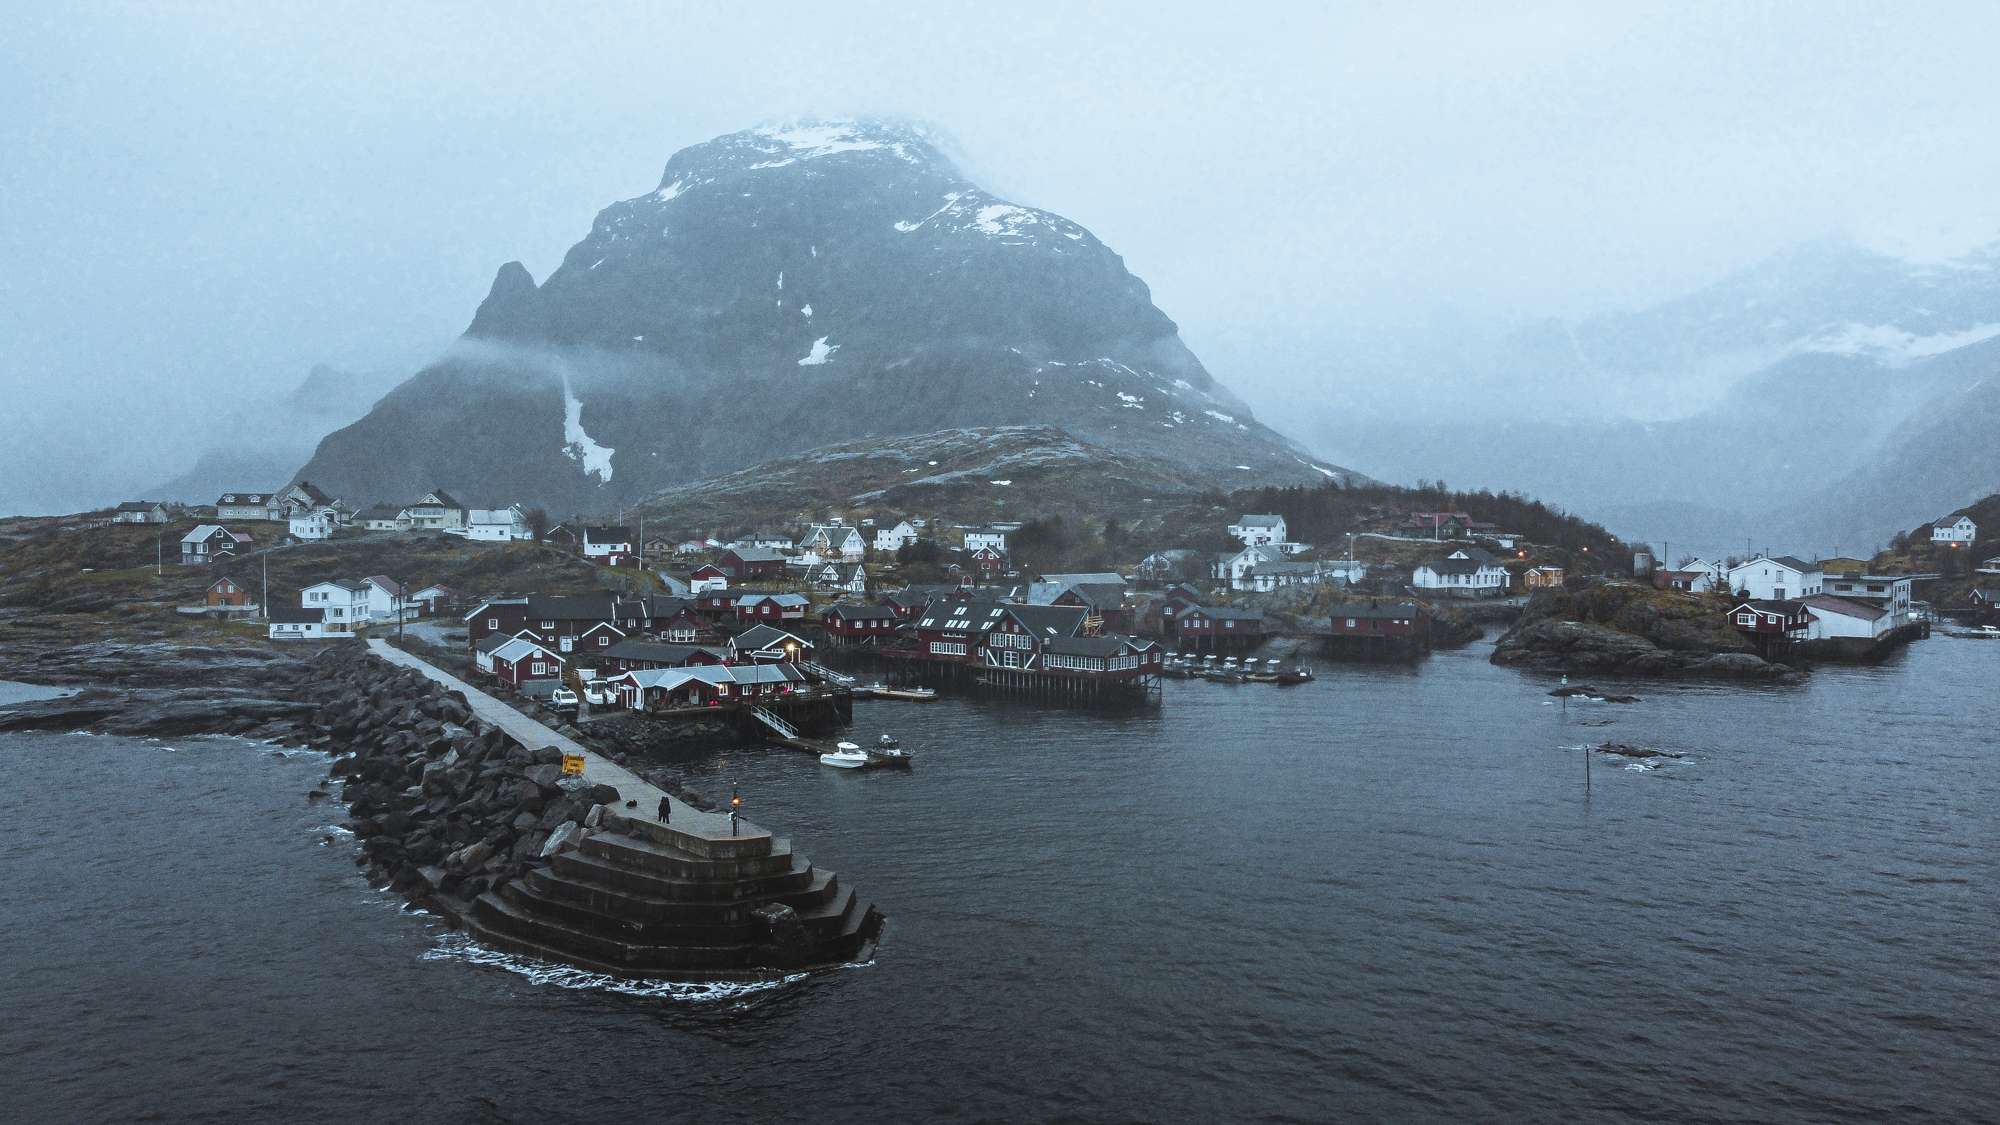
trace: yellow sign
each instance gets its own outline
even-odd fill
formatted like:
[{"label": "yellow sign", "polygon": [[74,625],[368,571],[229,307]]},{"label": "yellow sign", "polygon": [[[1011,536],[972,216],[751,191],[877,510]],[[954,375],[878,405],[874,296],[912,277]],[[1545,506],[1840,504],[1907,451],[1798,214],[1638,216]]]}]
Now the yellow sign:
[{"label": "yellow sign", "polygon": [[579,776],[583,774],[585,766],[585,759],[582,755],[564,754],[562,758],[562,775],[567,776]]}]

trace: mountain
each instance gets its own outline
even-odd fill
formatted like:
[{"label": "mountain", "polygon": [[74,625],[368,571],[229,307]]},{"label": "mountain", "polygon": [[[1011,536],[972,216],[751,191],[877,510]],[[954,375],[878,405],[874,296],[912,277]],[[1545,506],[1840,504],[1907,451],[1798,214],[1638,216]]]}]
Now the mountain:
[{"label": "mountain", "polygon": [[1190,500],[1219,498],[1207,475],[1163,458],[1095,445],[1050,425],[958,429],[842,443],[766,462],[714,478],[668,487],[626,513],[628,520],[643,516],[647,523],[687,533],[739,534],[757,526],[812,522],[836,514],[855,519],[876,516],[924,515],[967,524],[1059,517],[1085,523],[1119,512],[1127,525],[1144,525],[1147,517],[1162,516]]},{"label": "mountain", "polygon": [[401,497],[442,486],[475,503],[519,501],[562,511],[603,511],[688,482],[829,444],[972,427],[1048,426],[1110,450],[1169,460],[1219,486],[1350,477],[1264,425],[1207,372],[1120,258],[1083,227],[1054,213],[1004,200],[969,182],[924,128],[873,121],[815,121],[737,132],[675,153],[654,191],[610,205],[541,285],[518,263],[503,265],[460,343],[383,399],[364,419],[325,438],[300,473],[343,497]]},{"label": "mountain", "polygon": [[2000,491],[2000,341],[1934,359],[1966,374],[1966,382],[1927,404],[1898,428],[1872,457],[1820,490],[1795,511],[1773,515],[1774,522],[1798,528],[1801,536],[1826,538],[1860,530],[1859,541],[1879,545],[1896,533],[1964,508]]},{"label": "mountain", "polygon": [[138,497],[202,504],[211,503],[224,491],[276,491],[296,478],[294,470],[313,448],[315,434],[350,422],[362,415],[383,388],[378,379],[319,364],[291,391],[281,396],[237,398],[219,412],[202,418],[199,431],[185,436],[187,446],[205,449],[187,470],[168,480],[135,491]]},{"label": "mountain", "polygon": [[[1456,351],[1442,380],[1433,372],[1351,372],[1350,378],[1427,378],[1458,390],[1455,405],[1429,407],[1421,427],[1391,425],[1356,411],[1303,430],[1392,479],[1446,479],[1455,485],[1517,488],[1591,513],[1627,536],[1673,540],[1705,553],[1755,543],[1808,549],[1880,539],[1907,522],[1906,514],[1987,483],[1976,432],[1954,439],[1915,437],[1926,425],[1968,426],[1978,413],[1954,402],[2000,358],[2000,245],[1944,262],[1913,263],[1842,241],[1821,241],[1795,249],[1682,297],[1631,312],[1528,326],[1471,357]],[[1904,455],[1915,440],[1941,453],[1933,464]]]}]

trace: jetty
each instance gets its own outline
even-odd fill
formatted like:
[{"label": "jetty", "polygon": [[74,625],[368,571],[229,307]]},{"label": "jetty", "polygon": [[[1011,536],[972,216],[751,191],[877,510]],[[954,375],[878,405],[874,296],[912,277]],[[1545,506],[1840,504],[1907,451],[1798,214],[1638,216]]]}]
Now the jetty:
[{"label": "jetty", "polygon": [[[739,816],[695,808],[461,679],[378,639],[369,640],[370,651],[391,664],[412,669],[463,697],[473,714],[527,747],[551,747],[582,761],[581,786],[610,786],[619,795],[579,835],[575,847],[556,850],[548,863],[477,897],[456,921],[477,941],[494,948],[626,978],[758,980],[867,958],[879,938],[884,917],[831,872],[818,869],[786,840]],[[663,799],[669,812],[664,821],[656,815]]]}]

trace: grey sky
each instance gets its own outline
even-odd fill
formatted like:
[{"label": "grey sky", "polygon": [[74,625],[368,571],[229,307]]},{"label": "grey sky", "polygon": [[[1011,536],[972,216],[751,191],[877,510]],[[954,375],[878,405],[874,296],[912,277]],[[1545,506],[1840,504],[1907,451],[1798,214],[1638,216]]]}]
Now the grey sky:
[{"label": "grey sky", "polygon": [[1342,378],[1341,349],[1445,316],[1485,324],[1641,302],[1690,287],[1796,240],[1836,231],[1929,253],[1994,234],[2000,155],[1989,139],[2000,101],[1991,55],[2000,9],[1990,5],[1473,5],[1098,7],[938,4],[767,6],[743,15],[710,5],[359,8],[261,5],[16,7],[0,59],[0,387],[20,410],[0,459],[0,509],[79,504],[170,475],[215,441],[190,421],[217,397],[288,390],[313,363],[406,375],[460,332],[500,262],[519,257],[542,279],[605,203],[650,189],[673,150],[770,117],[883,112],[928,118],[959,138],[971,174],[999,193],[1076,218],[1123,254],[1213,371],[1270,415],[1292,386]]}]

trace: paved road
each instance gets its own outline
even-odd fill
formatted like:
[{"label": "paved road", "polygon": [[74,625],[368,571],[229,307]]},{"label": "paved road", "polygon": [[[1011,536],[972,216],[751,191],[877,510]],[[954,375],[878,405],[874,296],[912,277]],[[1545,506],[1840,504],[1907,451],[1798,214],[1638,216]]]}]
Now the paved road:
[{"label": "paved road", "polygon": [[[670,796],[626,768],[603,757],[457,677],[376,637],[367,641],[372,652],[390,663],[418,670],[437,683],[462,694],[477,717],[500,728],[529,749],[551,746],[585,758],[584,781],[615,786],[623,799],[637,799],[637,813],[652,817],[663,795],[671,801],[670,824],[686,833],[722,838],[731,836],[728,814],[700,811]],[[736,836],[743,838],[768,834],[745,820],[740,820]]]}]

